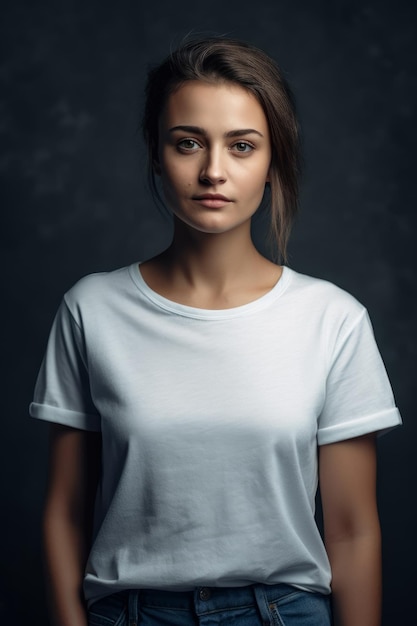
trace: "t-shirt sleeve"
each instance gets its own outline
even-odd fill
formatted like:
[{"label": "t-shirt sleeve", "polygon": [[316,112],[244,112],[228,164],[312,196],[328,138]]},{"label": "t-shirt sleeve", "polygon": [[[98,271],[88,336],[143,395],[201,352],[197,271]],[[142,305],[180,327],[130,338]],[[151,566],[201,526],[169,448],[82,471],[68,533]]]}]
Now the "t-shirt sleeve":
[{"label": "t-shirt sleeve", "polygon": [[364,308],[360,315],[345,332],[341,332],[335,344],[326,382],[326,396],[318,426],[318,444],[323,445],[378,431],[383,432],[401,423],[401,418],[395,403],[389,380],[381,356],[377,347],[368,313]]},{"label": "t-shirt sleeve", "polygon": [[59,308],[52,326],[45,355],[40,369],[35,388],[33,401],[30,406],[29,410],[31,417],[62,424],[85,430],[100,431],[100,417],[91,397],[86,353],[82,331],[72,315],[64,299]]}]

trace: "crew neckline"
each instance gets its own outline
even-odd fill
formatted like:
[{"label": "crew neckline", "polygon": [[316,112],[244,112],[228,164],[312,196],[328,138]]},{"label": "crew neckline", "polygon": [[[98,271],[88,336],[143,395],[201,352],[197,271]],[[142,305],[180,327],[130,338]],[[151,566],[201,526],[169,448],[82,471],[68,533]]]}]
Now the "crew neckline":
[{"label": "crew neckline", "polygon": [[189,306],[169,299],[154,291],[145,281],[140,270],[140,263],[136,262],[129,266],[129,272],[133,281],[142,294],[161,309],[181,316],[198,319],[208,319],[215,320],[235,318],[261,310],[267,306],[282,295],[290,283],[292,272],[287,266],[282,266],[282,272],[280,277],[272,289],[255,300],[239,306],[222,309],[208,309]]}]

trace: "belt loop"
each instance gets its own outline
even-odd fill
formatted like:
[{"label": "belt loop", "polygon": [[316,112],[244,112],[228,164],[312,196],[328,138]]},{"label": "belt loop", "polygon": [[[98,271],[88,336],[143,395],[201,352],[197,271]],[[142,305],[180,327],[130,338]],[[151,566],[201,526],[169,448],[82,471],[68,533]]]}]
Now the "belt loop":
[{"label": "belt loop", "polygon": [[263,585],[259,583],[253,585],[253,590],[255,597],[256,603],[261,616],[263,626],[270,626],[272,622],[271,621],[271,616],[267,597],[266,592]]},{"label": "belt loop", "polygon": [[128,622],[129,626],[137,626],[138,622],[138,602],[139,594],[138,590],[130,590],[128,593]]}]

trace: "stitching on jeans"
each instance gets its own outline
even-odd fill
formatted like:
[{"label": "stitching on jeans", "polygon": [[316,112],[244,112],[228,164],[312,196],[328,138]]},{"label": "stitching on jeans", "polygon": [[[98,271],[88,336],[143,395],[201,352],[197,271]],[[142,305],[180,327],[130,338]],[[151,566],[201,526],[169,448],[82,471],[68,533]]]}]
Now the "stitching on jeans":
[{"label": "stitching on jeans", "polygon": [[268,603],[271,604],[278,605],[284,602],[300,595],[304,595],[305,592],[301,590],[297,590],[295,591],[291,591],[285,595],[279,597],[275,599],[273,599]]},{"label": "stitching on jeans", "polygon": [[191,609],[185,608],[172,606],[156,604],[152,604],[147,602],[141,602],[140,606],[143,607],[151,608],[155,609],[164,610],[178,611],[187,612]]},{"label": "stitching on jeans", "polygon": [[243,605],[235,606],[228,606],[216,608],[200,612],[199,615],[209,615],[225,611],[232,611],[246,609],[253,609],[255,605],[252,603]]},{"label": "stitching on jeans", "polygon": [[[124,623],[127,623],[126,616],[126,607],[124,606],[121,613],[118,618],[114,624],[114,626],[120,626]],[[136,622],[132,622],[131,626],[136,626]]]},{"label": "stitching on jeans", "polygon": [[89,624],[91,620],[92,621],[96,622],[97,620],[101,622],[103,625],[103,623],[107,623],[110,625],[108,626],[113,626],[113,620],[107,617],[90,610],[88,615],[89,619]]},{"label": "stitching on jeans", "polygon": [[125,607],[123,607],[120,613],[115,621],[112,619],[101,614],[97,613],[93,610],[89,609],[89,618],[92,618],[92,621],[99,620],[102,624],[106,623],[110,626],[122,626],[125,615]]},{"label": "stitching on jeans", "polygon": [[271,616],[273,621],[274,626],[285,626],[285,624],[279,612],[276,604],[274,603],[269,603],[269,608],[271,612]]}]

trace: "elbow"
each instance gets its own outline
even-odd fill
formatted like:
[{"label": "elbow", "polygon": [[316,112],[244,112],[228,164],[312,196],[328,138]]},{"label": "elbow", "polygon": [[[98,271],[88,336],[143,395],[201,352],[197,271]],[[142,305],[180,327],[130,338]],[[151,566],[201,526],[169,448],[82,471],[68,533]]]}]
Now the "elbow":
[{"label": "elbow", "polygon": [[378,515],[376,515],[360,522],[347,520],[342,523],[335,525],[329,530],[325,528],[324,534],[324,538],[326,546],[334,544],[370,540],[377,541],[381,541],[381,530]]}]

